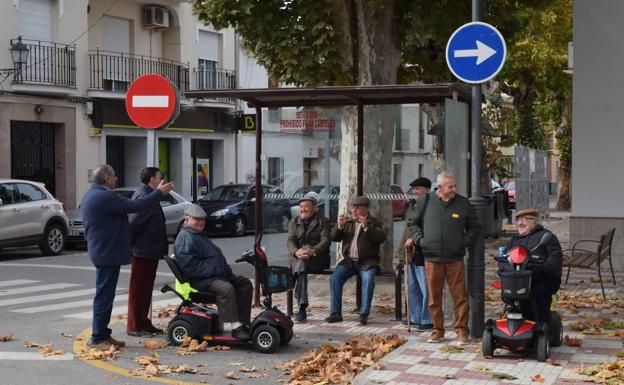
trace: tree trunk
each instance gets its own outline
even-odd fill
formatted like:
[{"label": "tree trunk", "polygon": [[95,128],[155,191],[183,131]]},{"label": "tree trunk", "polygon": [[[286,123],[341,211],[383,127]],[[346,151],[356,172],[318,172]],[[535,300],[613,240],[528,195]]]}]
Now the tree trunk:
[{"label": "tree trunk", "polygon": [[562,144],[559,146],[561,154],[559,164],[559,183],[558,200],[556,206],[557,210],[571,210],[571,157],[572,153],[571,149],[572,143],[571,119],[572,107],[572,100],[571,95],[566,95],[563,100],[561,125],[557,132],[556,137]]}]

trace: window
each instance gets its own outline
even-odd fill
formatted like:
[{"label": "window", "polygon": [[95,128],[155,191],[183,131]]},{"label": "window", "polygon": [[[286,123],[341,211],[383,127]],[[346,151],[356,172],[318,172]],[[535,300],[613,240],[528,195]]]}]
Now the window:
[{"label": "window", "polygon": [[401,177],[401,164],[393,164],[393,184],[395,184],[400,185]]},{"label": "window", "polygon": [[17,203],[18,201],[17,193],[13,184],[1,184],[0,187],[0,198],[2,201],[2,205],[5,205]]},{"label": "window", "polygon": [[177,204],[177,202],[174,197],[170,194],[165,194],[167,195],[163,195],[160,200],[160,205],[163,207]]},{"label": "window", "polygon": [[427,118],[422,110],[423,109],[419,109],[419,117],[418,138],[418,148],[420,149],[424,149],[425,133],[425,123],[423,120]]},{"label": "window", "polygon": [[217,70],[218,62],[210,60],[204,59],[198,59],[198,76],[197,80],[199,89],[217,89]]},{"label": "window", "polygon": [[21,202],[25,202],[42,200],[46,199],[45,194],[38,188],[30,184],[21,183],[16,185],[19,193],[20,199]]},{"label": "window", "polygon": [[221,35],[216,33],[205,31],[199,31],[198,36],[198,68],[197,81],[198,89],[218,89],[218,83],[217,70],[219,67],[221,52]]},{"label": "window", "polygon": [[423,164],[419,164],[418,167],[418,176],[420,177],[424,176],[422,175],[423,173],[423,166],[424,166]]},{"label": "window", "polygon": [[310,186],[312,183],[313,164],[314,158],[304,158],[303,161],[303,186]]},{"label": "window", "polygon": [[20,34],[25,39],[49,42],[53,40],[53,7],[52,0],[19,0],[19,20]]},{"label": "window", "polygon": [[276,186],[283,188],[284,178],[284,158],[278,157],[269,157],[268,160],[268,184]]}]

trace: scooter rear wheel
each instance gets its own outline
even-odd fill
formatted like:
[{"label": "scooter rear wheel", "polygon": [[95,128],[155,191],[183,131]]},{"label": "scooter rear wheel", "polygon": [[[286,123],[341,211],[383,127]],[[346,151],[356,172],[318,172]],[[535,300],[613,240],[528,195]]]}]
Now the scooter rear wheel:
[{"label": "scooter rear wheel", "polygon": [[493,357],[494,351],[494,344],[493,331],[489,329],[485,329],[483,334],[482,341],[482,352],[484,357]]},{"label": "scooter rear wheel", "polygon": [[169,342],[174,346],[178,346],[182,344],[186,336],[193,338],[193,331],[192,327],[190,323],[181,319],[171,321],[169,324],[167,330]]},{"label": "scooter rear wheel", "polygon": [[547,333],[541,333],[538,338],[537,343],[537,360],[540,362],[544,362],[548,359],[549,355],[550,344],[549,337]]}]

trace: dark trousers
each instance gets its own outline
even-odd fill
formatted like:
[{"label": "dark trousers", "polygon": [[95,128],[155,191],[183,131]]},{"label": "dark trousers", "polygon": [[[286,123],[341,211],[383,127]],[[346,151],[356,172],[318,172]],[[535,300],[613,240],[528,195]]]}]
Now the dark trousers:
[{"label": "dark trousers", "polygon": [[202,287],[196,288],[202,291],[207,291],[214,294],[217,298],[217,305],[221,319],[225,322],[239,322],[246,325],[250,324],[252,298],[253,290],[253,285],[249,279],[241,276],[232,275],[227,282],[219,279],[211,281]]},{"label": "dark trousers", "polygon": [[533,276],[531,283],[530,301],[523,301],[521,304],[521,309],[523,316],[527,319],[539,322],[549,323],[551,318],[550,307],[552,300],[552,295],[556,293],[559,289],[561,281],[560,277],[552,276]]},{"label": "dark trousers", "polygon": [[119,265],[115,266],[96,267],[96,292],[93,304],[93,311],[92,332],[91,343],[96,344],[106,340],[110,338],[112,330],[108,326],[110,321],[120,269]]},{"label": "dark trousers", "polygon": [[153,326],[148,316],[150,306],[152,297],[152,292],[158,266],[158,260],[146,259],[144,258],[132,257],[131,273],[129,285],[128,308],[127,331],[149,331]]}]

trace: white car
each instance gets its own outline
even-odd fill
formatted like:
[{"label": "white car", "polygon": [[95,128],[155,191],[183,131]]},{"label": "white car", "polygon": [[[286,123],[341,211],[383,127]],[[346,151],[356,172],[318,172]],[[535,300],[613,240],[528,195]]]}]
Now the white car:
[{"label": "white car", "polygon": [[0,247],[10,247],[38,245],[43,255],[58,255],[63,251],[67,237],[68,219],[62,203],[53,197],[51,193],[46,190],[43,183],[24,180],[8,179],[0,179]]},{"label": "white car", "polygon": [[[165,217],[166,225],[166,234],[174,240],[181,228],[184,220],[184,208],[192,203],[173,191],[167,195],[162,196],[160,202]],[[76,209],[68,212],[69,222],[68,243],[73,244],[85,244],[84,231],[84,226],[80,210]],[[112,190],[129,199],[133,196],[136,188],[123,187]]]}]

